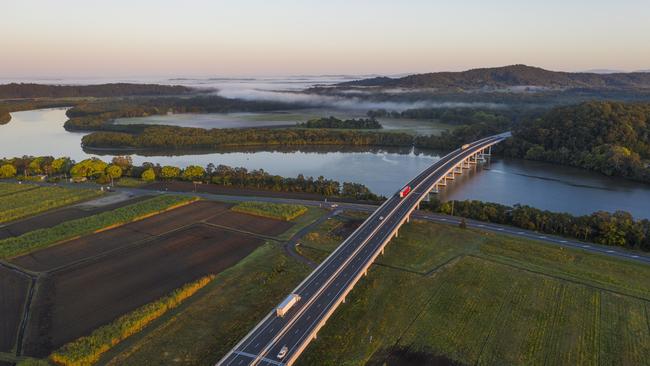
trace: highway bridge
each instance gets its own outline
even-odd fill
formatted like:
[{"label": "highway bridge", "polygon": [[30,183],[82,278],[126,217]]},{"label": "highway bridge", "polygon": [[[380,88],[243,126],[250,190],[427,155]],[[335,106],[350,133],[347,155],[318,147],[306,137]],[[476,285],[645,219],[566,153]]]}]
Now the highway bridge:
[{"label": "highway bridge", "polygon": [[410,219],[410,215],[429,194],[445,186],[448,181],[472,166],[481,162],[491,151],[491,147],[509,137],[507,133],[485,138],[466,145],[448,154],[407,183],[411,190],[403,199],[396,194],[388,199],[376,210],[291,293],[301,297],[282,317],[277,315],[275,309],[270,313],[216,364],[222,366],[233,366],[254,365],[275,366],[292,365],[340,304],[344,302],[348,294],[359,280],[365,275],[376,258],[384,252],[384,248],[392,238],[397,236],[399,228]]}]

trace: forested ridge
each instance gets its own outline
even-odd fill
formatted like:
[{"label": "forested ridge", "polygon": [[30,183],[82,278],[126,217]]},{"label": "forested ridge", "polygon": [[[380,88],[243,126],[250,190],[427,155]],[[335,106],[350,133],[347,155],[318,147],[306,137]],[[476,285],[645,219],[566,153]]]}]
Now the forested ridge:
[{"label": "forested ridge", "polygon": [[577,105],[553,109],[539,118],[516,125],[513,129],[513,138],[504,144],[505,155],[580,167],[600,172],[607,175],[626,177],[639,180],[650,181],[650,170],[648,164],[650,157],[650,103],[589,102]]},{"label": "forested ridge", "polygon": [[165,95],[176,95],[196,93],[197,90],[178,85],[139,84],[127,83],[116,83],[92,85],[51,85],[28,83],[11,83],[0,85],[0,99],[25,98],[67,98],[90,97],[144,96]]},{"label": "forested ridge", "polygon": [[457,89],[504,88],[518,86],[533,86],[551,88],[609,88],[618,89],[633,88],[646,89],[650,88],[650,73],[644,72],[601,74],[584,72],[578,73],[552,71],[525,65],[510,65],[501,67],[489,68],[480,68],[459,72],[439,72],[409,75],[401,78],[380,77],[347,82],[338,84],[339,87],[383,87]]}]

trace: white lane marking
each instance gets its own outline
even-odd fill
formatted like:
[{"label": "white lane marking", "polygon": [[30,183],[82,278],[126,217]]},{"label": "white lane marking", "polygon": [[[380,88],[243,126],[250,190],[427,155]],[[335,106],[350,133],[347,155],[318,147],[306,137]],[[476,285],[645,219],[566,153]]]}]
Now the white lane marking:
[{"label": "white lane marking", "polygon": [[526,234],[525,233],[521,231],[520,231],[518,232],[517,233],[517,234],[522,235]]},{"label": "white lane marking", "polygon": [[559,242],[563,243],[567,243],[567,241],[566,240],[562,240]]},{"label": "white lane marking", "polygon": [[614,253],[614,251],[612,250],[607,250],[607,253]]},{"label": "white lane marking", "polygon": [[583,248],[590,248],[590,245],[582,245]]},{"label": "white lane marking", "polygon": [[497,230],[501,231],[505,230],[502,228],[497,228]]},{"label": "white lane marking", "polygon": [[485,227],[485,225],[481,224],[476,225],[479,227]]},{"label": "white lane marking", "polygon": [[540,239],[546,239],[546,236],[539,236]]},{"label": "white lane marking", "polygon": [[632,258],[639,258],[639,256],[637,255],[632,255]]},{"label": "white lane marking", "polygon": [[[377,228],[375,228],[368,237],[363,240],[360,247],[366,246],[367,242],[378,233]],[[440,170],[443,165],[440,167],[436,168],[433,172],[428,174],[419,184],[418,182],[418,187],[428,180],[431,177]],[[289,323],[292,323],[296,321],[295,319],[299,319],[301,315],[310,304],[311,298],[310,301],[306,304],[299,310],[299,314]],[[392,216],[395,213],[396,209],[400,206],[403,201],[398,201],[395,207],[388,214]],[[419,181],[421,176],[426,174],[429,169],[428,169],[418,175],[415,179],[411,181]],[[489,138],[483,140],[490,142],[490,145],[500,142],[503,139],[497,139],[493,141],[489,141]],[[359,252],[359,247],[357,247],[352,254],[356,256]],[[279,336],[271,341],[271,344],[275,344],[279,338]],[[300,288],[304,284],[309,281],[304,281],[297,287]],[[318,296],[322,295],[322,292],[319,292],[312,296]],[[375,214],[380,211],[380,210],[383,205],[379,207],[381,208],[377,210],[372,214]],[[345,261],[345,265],[352,263],[349,261]],[[442,158],[444,159],[448,156],[452,155],[453,152]],[[313,273],[317,272],[320,266],[312,272]],[[478,140],[482,143],[485,142],[482,140]],[[327,258],[322,264],[327,262]],[[447,221],[446,219],[442,219],[442,221]],[[338,269],[335,275],[339,273]],[[385,225],[382,229],[386,229]],[[262,354],[266,353],[265,350]],[[367,246],[366,249],[370,249]],[[386,202],[387,204],[390,200]],[[344,241],[342,245],[346,242]],[[415,190],[417,190],[417,186],[416,188]],[[504,229],[499,229],[502,230]]]}]

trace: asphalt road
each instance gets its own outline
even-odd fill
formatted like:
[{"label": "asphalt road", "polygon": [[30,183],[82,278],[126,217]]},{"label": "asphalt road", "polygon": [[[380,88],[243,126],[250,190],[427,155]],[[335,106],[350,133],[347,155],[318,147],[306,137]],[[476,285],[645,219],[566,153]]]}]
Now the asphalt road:
[{"label": "asphalt road", "polygon": [[[302,297],[300,301],[290,309],[284,317],[278,317],[273,310],[238,344],[217,364],[222,365],[279,365],[290,364],[296,359],[312,338],[317,330],[335,309],[381,251],[383,247],[422,198],[427,195],[433,184],[446,174],[449,169],[483,148],[502,141],[503,135],[479,140],[464,150],[458,149],[439,160],[408,183],[412,190],[405,198],[400,198],[396,195],[392,196],[370,215],[358,229],[354,232],[292,292]],[[288,347],[288,352],[281,360],[277,356],[283,347]]]}]

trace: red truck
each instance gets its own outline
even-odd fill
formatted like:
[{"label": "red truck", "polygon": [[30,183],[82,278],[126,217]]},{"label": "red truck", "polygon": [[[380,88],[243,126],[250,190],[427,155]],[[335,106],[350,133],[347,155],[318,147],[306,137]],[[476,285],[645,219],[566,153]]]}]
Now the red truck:
[{"label": "red truck", "polygon": [[411,191],[411,187],[410,186],[406,186],[400,190],[399,193],[399,197],[402,198],[406,197],[410,192]]}]

